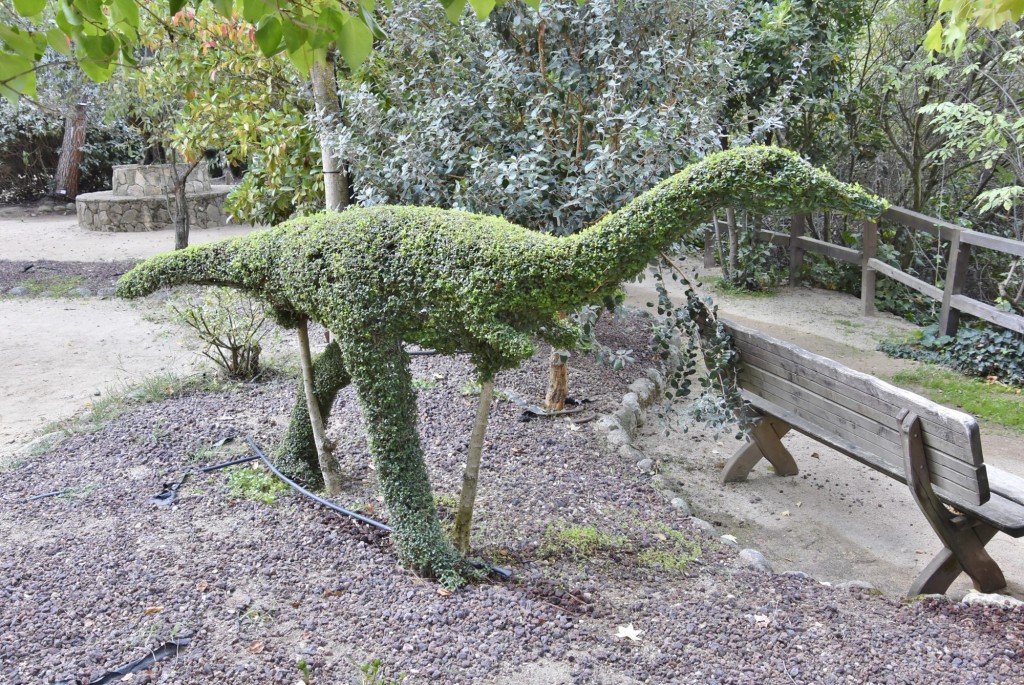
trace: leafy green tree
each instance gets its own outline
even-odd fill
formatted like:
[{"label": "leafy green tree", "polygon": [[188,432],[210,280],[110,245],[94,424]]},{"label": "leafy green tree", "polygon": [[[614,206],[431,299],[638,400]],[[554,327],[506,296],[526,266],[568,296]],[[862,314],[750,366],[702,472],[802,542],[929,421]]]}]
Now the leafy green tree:
[{"label": "leafy green tree", "polygon": [[937,6],[940,14],[925,36],[923,44],[926,49],[937,52],[953,51],[958,57],[969,42],[969,30],[973,26],[994,31],[1008,24],[1018,22],[1024,14],[1024,0],[941,0]]}]

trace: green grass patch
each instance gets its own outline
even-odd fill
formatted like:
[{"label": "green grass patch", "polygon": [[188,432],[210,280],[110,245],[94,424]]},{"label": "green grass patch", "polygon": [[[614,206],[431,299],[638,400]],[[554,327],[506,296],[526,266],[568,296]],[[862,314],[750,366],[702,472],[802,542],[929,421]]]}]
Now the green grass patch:
[{"label": "green grass patch", "polygon": [[75,289],[84,286],[86,282],[85,278],[81,276],[54,276],[28,280],[17,283],[15,287],[25,287],[31,295],[45,295],[55,297],[62,297],[68,295]]},{"label": "green grass patch", "polygon": [[683,533],[661,523],[656,523],[652,526],[653,532],[654,544],[640,551],[638,555],[638,559],[642,565],[652,568],[658,568],[668,571],[680,572],[686,570],[690,564],[701,556],[702,549],[699,543],[686,537]]},{"label": "green grass patch", "polygon": [[549,524],[545,532],[541,553],[547,556],[563,555],[578,558],[585,558],[594,556],[600,552],[608,552],[626,548],[629,541],[625,536],[606,534],[593,525],[572,525],[562,521],[556,521]]},{"label": "green grass patch", "polygon": [[914,369],[898,372],[892,378],[893,383],[920,393],[941,404],[956,407],[987,421],[1018,431],[1024,431],[1024,396],[1019,389],[1001,384],[972,379],[942,368],[930,365],[923,365]]},{"label": "green grass patch", "polygon": [[279,493],[288,490],[288,486],[283,483],[261,466],[253,466],[251,467],[238,467],[232,468],[228,475],[227,481],[231,494],[236,497],[264,503],[270,505],[274,504]]}]

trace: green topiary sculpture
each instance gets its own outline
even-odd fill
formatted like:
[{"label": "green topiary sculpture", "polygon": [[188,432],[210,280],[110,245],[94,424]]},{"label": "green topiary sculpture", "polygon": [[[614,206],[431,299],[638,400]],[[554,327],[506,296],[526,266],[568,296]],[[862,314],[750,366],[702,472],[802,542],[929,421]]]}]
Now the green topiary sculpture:
[{"label": "green topiary sculpture", "polygon": [[[306,316],[322,323],[336,336],[344,369],[331,372],[340,384],[353,380],[364,412],[371,449],[402,563],[449,586],[461,583],[467,572],[466,562],[445,537],[438,522],[416,426],[416,399],[404,343],[413,343],[445,352],[468,351],[482,381],[532,356],[534,336],[560,347],[571,347],[576,334],[557,314],[605,299],[624,280],[640,274],[651,259],[701,225],[717,207],[734,206],[761,212],[805,212],[828,208],[859,217],[879,215],[885,203],[856,186],[844,184],[781,148],[750,147],[714,154],[665,181],[621,209],[574,236],[559,238],[526,229],[499,218],[431,208],[372,207],[299,219],[259,233],[155,257],[138,265],[118,282],[119,296],[139,297],[166,285],[199,284],[232,286],[265,298],[285,325]],[[308,439],[294,425],[289,433],[298,443]]]}]

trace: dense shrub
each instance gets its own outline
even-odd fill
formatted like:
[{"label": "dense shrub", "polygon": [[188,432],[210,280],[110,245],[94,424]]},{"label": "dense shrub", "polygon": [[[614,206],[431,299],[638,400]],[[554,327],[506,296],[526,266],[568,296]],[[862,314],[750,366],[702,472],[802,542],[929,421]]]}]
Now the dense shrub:
[{"label": "dense shrub", "polygon": [[984,378],[993,378],[1004,383],[1024,387],[1024,336],[1011,331],[981,324],[971,327],[961,326],[955,336],[938,335],[938,325],[930,325],[923,330],[920,338],[907,342],[886,341],[880,344],[880,349],[890,356],[917,360],[945,365],[966,375]]},{"label": "dense shrub", "polygon": [[652,0],[595,0],[578,5],[571,0],[544,3],[538,13],[516,2],[497,9],[485,25],[470,21],[452,28],[436,3],[397,3],[388,24],[389,39],[374,56],[362,81],[343,90],[345,125],[337,127],[336,146],[350,165],[359,204],[407,204],[457,208],[500,216],[529,227],[567,235],[613,210],[693,160],[721,147],[720,107],[732,67],[729,58],[747,18],[731,2],[656,2]]}]

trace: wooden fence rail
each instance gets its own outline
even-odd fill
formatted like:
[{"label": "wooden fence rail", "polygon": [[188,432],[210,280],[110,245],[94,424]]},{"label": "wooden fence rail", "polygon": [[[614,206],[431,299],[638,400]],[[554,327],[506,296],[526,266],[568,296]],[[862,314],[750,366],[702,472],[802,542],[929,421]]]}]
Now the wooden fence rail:
[{"label": "wooden fence rail", "polygon": [[[899,207],[889,207],[881,218],[901,225],[913,231],[923,232],[950,244],[944,287],[939,288],[878,259],[878,223],[870,221],[862,221],[862,249],[855,249],[805,236],[807,216],[792,216],[789,233],[760,229],[755,232],[757,240],[788,247],[790,259],[789,285],[796,285],[802,270],[804,254],[809,252],[861,266],[861,298],[864,315],[875,314],[875,297],[877,276],[882,275],[917,291],[941,304],[939,326],[940,335],[956,335],[961,312],[972,315],[1004,328],[1024,334],[1024,317],[1002,311],[991,305],[966,296],[963,292],[973,246],[1024,258],[1024,242],[982,233]],[[723,230],[726,224],[718,219],[718,226],[713,225],[705,232],[705,265],[714,265],[714,240],[716,229]]]}]

